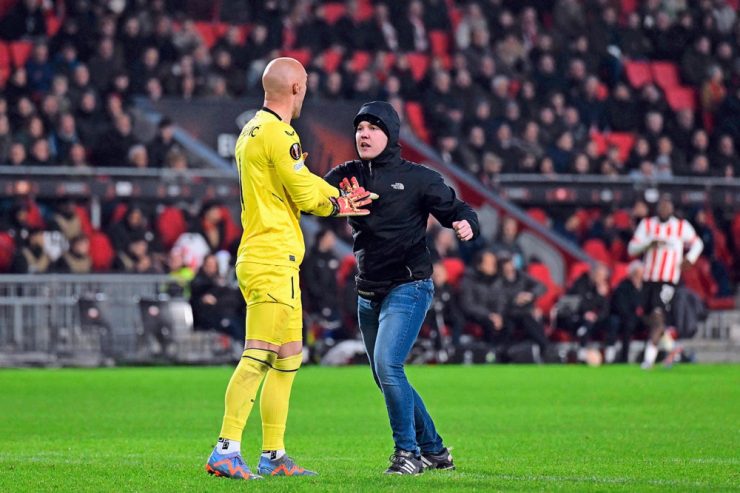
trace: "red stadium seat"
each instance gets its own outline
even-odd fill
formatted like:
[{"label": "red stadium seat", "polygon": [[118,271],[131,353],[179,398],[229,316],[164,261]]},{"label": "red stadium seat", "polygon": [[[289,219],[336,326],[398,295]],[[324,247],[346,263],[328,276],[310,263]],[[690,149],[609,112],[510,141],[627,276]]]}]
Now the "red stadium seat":
[{"label": "red stadium seat", "polygon": [[635,137],[632,133],[622,132],[611,132],[606,138],[608,145],[615,146],[619,149],[619,156],[622,161],[627,161],[635,141]]},{"label": "red stadium seat", "polygon": [[631,86],[635,88],[640,88],[653,81],[649,63],[642,61],[627,61],[625,64],[625,70],[627,78]]},{"label": "red stadium seat", "polygon": [[50,38],[55,36],[61,27],[62,19],[54,15],[48,15],[45,17],[46,31],[47,34]]},{"label": "red stadium seat", "polygon": [[9,47],[4,41],[0,41],[0,69],[10,69],[12,65],[12,60],[10,52]]},{"label": "red stadium seat", "polygon": [[33,47],[32,41],[21,40],[23,41],[15,41],[10,44],[10,53],[14,66],[17,68],[24,66],[31,54]]},{"label": "red stadium seat", "polygon": [[651,62],[651,71],[655,83],[665,91],[680,86],[680,80],[678,68],[675,63],[662,61]]},{"label": "red stadium seat", "polygon": [[567,279],[566,286],[570,287],[573,283],[578,278],[585,273],[590,271],[591,265],[587,262],[574,262],[570,267],[568,273]]},{"label": "red stadium seat", "polygon": [[224,237],[221,247],[228,250],[230,245],[235,241],[240,238],[242,231],[239,225],[234,220],[228,207],[222,205],[221,210],[225,226],[224,231]]},{"label": "red stadium seat", "polygon": [[530,263],[527,268],[527,273],[535,279],[542,283],[546,288],[546,292],[536,300],[535,304],[546,316],[550,311],[559,297],[562,293],[562,288],[555,283],[552,278],[549,269],[546,264],[538,263]]},{"label": "red stadium seat", "polygon": [[323,6],[324,12],[324,18],[328,24],[333,25],[341,18],[345,15],[346,9],[344,3],[339,2],[335,3],[333,2],[331,3],[327,3]]},{"label": "red stadium seat", "polygon": [[693,88],[680,86],[682,87],[676,87],[666,90],[666,99],[670,107],[675,111],[683,110],[684,109],[695,110],[696,106],[696,94]]},{"label": "red stadium seat", "polygon": [[91,222],[90,217],[86,208],[79,205],[75,207],[75,211],[76,215],[80,218],[81,226],[83,232],[86,236],[91,237],[94,232],[94,229]]},{"label": "red stadium seat", "polygon": [[582,248],[586,254],[587,254],[595,260],[608,266],[612,265],[613,261],[605,244],[601,239],[592,238],[584,242]]},{"label": "red stadium seat", "polygon": [[603,155],[606,151],[607,145],[606,135],[601,133],[597,131],[592,131],[590,135],[591,140],[596,144],[597,152],[599,155]]},{"label": "red stadium seat", "polygon": [[442,60],[444,66],[448,69],[451,64],[450,53],[450,39],[448,33],[442,30],[433,30],[429,32],[429,39],[431,47],[431,52],[433,56]]},{"label": "red stadium seat", "polygon": [[350,63],[350,70],[355,73],[358,73],[362,71],[367,69],[372,61],[372,56],[369,52],[365,51],[355,51],[353,55],[352,59]]},{"label": "red stadium seat", "polygon": [[427,143],[431,143],[431,137],[425,123],[423,111],[421,104],[417,102],[409,101],[405,103],[406,118],[411,128],[420,139]]},{"label": "red stadium seat", "polygon": [[342,51],[335,49],[328,49],[323,53],[324,63],[324,70],[328,73],[332,73],[336,71],[339,67],[342,61],[343,55]]},{"label": "red stadium seat", "polygon": [[621,0],[621,12],[623,16],[626,16],[637,10],[638,4],[638,0]]},{"label": "red stadium seat", "polygon": [[115,207],[111,216],[110,220],[110,224],[114,224],[122,220],[125,216],[128,209],[127,205],[124,203],[118,203]]},{"label": "red stadium seat", "polygon": [[187,231],[187,223],[183,211],[176,207],[167,207],[157,216],[155,227],[158,235],[163,245],[167,250],[171,249],[174,244],[180,235]]},{"label": "red stadium seat", "polygon": [[526,210],[527,215],[543,226],[548,227],[549,225],[550,219],[546,212],[542,209],[533,207]]},{"label": "red stadium seat", "polygon": [[621,281],[627,277],[629,264],[622,262],[618,262],[613,265],[611,274],[610,285],[613,291]]},{"label": "red stadium seat", "polygon": [[410,53],[406,55],[408,60],[410,69],[413,77],[416,82],[421,81],[425,76],[429,66],[429,56],[423,53]]},{"label": "red stadium seat", "polygon": [[204,43],[209,50],[213,47],[216,42],[217,38],[213,28],[213,24],[209,22],[198,21],[194,23],[195,27]]},{"label": "red stadium seat", "polygon": [[15,247],[14,240],[7,232],[0,232],[0,272],[8,272],[11,266],[13,257],[15,252]]},{"label": "red stadium seat", "polygon": [[461,279],[465,271],[465,264],[461,259],[453,257],[443,258],[442,262],[447,272],[448,280],[449,284],[456,288],[458,286]]},{"label": "red stadium seat", "polygon": [[92,270],[98,272],[110,270],[112,264],[115,257],[115,252],[108,237],[101,232],[97,231],[90,236],[90,254],[92,261]]},{"label": "red stadium seat", "polygon": [[294,58],[295,59],[305,66],[308,66],[312,55],[310,49],[296,49],[294,50],[283,50],[282,56]]},{"label": "red stadium seat", "polygon": [[370,19],[374,14],[374,8],[371,0],[358,0],[357,20],[361,21],[365,21]]}]

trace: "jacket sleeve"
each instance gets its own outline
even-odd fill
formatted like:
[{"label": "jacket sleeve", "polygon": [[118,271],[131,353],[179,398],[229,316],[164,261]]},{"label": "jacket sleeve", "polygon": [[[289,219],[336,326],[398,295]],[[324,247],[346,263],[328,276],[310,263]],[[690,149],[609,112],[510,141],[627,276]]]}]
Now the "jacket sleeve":
[{"label": "jacket sleeve", "polygon": [[525,290],[530,292],[537,298],[543,295],[547,290],[546,286],[541,282],[532,277],[525,273],[521,273],[522,276],[524,276],[525,284]]},{"label": "jacket sleeve", "polygon": [[423,201],[426,208],[444,227],[451,228],[454,221],[467,220],[473,230],[474,238],[478,236],[480,232],[478,218],[474,210],[467,204],[457,198],[453,189],[446,184],[440,174],[431,170],[427,170],[430,175],[424,191]]},{"label": "jacket sleeve", "polygon": [[330,185],[334,187],[338,187],[343,178],[346,176],[345,171],[346,165],[337,165],[330,170],[324,177],[324,180]]},{"label": "jacket sleeve", "polygon": [[311,173],[305,164],[300,145],[295,135],[291,136],[280,125],[271,125],[265,132],[265,147],[269,155],[270,160],[275,166],[276,173],[291,199],[300,210],[309,213],[319,216],[330,216],[334,208],[329,198],[339,196],[339,190],[331,186],[318,176]]}]

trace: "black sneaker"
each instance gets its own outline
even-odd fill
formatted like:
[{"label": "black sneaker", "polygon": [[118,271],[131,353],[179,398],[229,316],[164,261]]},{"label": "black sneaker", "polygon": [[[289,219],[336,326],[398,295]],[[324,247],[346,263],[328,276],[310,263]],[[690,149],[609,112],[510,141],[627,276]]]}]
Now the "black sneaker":
[{"label": "black sneaker", "polygon": [[422,453],[421,459],[424,469],[451,470],[455,470],[455,467],[452,456],[449,449],[445,448],[438,454],[426,454]]},{"label": "black sneaker", "polygon": [[424,469],[422,461],[411,452],[399,450],[389,457],[391,464],[384,474],[413,475],[417,475],[422,473]]}]

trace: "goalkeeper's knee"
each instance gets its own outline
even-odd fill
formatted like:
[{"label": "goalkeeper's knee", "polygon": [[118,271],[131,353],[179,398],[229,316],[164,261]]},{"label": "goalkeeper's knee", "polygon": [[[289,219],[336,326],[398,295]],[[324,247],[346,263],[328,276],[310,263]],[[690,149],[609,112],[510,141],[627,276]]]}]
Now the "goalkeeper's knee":
[{"label": "goalkeeper's knee", "polygon": [[273,367],[277,359],[277,354],[272,350],[256,348],[247,348],[242,354],[242,362],[243,364],[253,368],[263,374]]},{"label": "goalkeeper's knee", "polygon": [[302,353],[298,353],[284,358],[276,358],[272,365],[272,369],[277,371],[286,373],[297,372],[301,365],[303,357]]}]

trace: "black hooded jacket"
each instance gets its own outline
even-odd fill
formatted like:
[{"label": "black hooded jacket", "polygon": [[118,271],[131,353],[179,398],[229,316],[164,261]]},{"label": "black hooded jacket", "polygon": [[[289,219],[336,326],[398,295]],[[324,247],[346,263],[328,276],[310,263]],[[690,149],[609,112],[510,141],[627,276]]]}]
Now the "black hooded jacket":
[{"label": "black hooded jacket", "polygon": [[360,185],[380,196],[369,207],[371,214],[367,216],[349,218],[349,223],[353,229],[354,251],[357,260],[360,279],[379,282],[391,281],[395,284],[429,278],[432,272],[431,256],[426,244],[426,232],[427,220],[430,213],[445,227],[451,228],[454,221],[467,220],[476,237],[479,233],[478,217],[470,206],[456,198],[455,192],[444,183],[442,176],[438,172],[401,158],[399,140],[400,120],[392,106],[385,102],[374,101],[363,105],[354,120],[355,129],[361,120],[373,123],[385,131],[389,137],[387,146],[382,153],[372,160],[355,160],[336,166],[324,177],[327,182],[337,187],[343,178],[356,177]]}]

